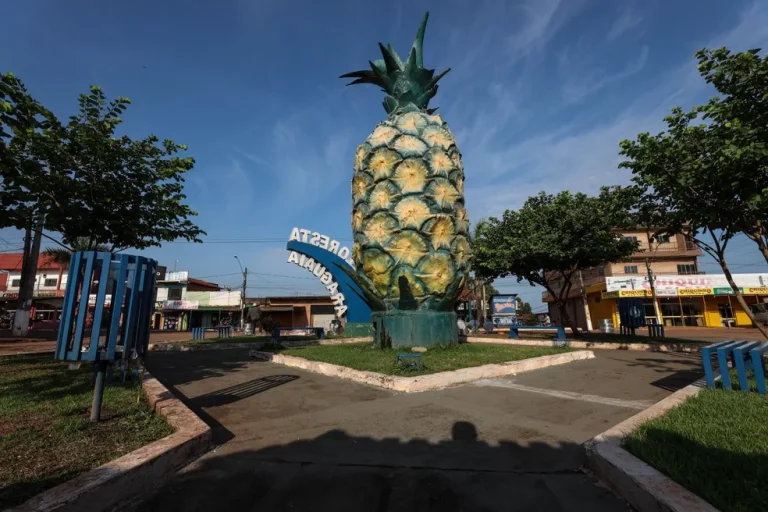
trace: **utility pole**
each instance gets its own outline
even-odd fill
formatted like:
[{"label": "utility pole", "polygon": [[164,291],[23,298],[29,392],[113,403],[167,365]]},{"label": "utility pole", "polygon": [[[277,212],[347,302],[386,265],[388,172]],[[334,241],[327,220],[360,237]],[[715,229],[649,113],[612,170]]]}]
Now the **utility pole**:
[{"label": "utility pole", "polygon": [[588,300],[585,288],[581,269],[580,271],[579,269],[578,274],[580,286],[580,290],[585,316],[586,324],[586,328],[587,332],[591,330],[592,326],[591,317],[588,304]]},{"label": "utility pole", "polygon": [[246,266],[243,273],[243,282],[241,296],[241,308],[240,329],[242,333],[244,326],[244,314],[246,294],[248,270]]},{"label": "utility pole", "polygon": [[661,319],[658,304],[655,285],[655,278],[652,271],[650,259],[646,258],[645,262],[647,270],[647,277],[649,281],[654,309],[654,313],[656,318],[657,325],[661,325]]},{"label": "utility pole", "polygon": [[22,273],[19,294],[12,332],[14,336],[26,337],[28,333],[30,317],[30,312],[33,300],[34,288],[41,242],[41,232],[43,228],[44,220],[44,216],[40,213],[33,225],[34,227],[28,226],[26,230],[26,235],[24,245],[24,252],[22,264]]},{"label": "utility pole", "polygon": [[241,291],[240,302],[240,311],[241,315],[240,320],[240,329],[242,333],[244,326],[244,314],[246,293],[247,283],[247,267],[244,269],[237,255],[233,256],[238,262],[240,268],[243,275],[243,282]]}]

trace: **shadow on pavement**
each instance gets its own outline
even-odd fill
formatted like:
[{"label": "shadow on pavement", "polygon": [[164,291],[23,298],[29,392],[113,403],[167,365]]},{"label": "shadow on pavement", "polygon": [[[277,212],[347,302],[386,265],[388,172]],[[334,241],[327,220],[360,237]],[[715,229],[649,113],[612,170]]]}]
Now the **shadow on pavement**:
[{"label": "shadow on pavement", "polygon": [[293,381],[300,378],[296,375],[271,375],[239,384],[196,397],[189,400],[196,408],[205,408],[214,407],[231,404],[243,399],[250,397],[276,387]]},{"label": "shadow on pavement", "polygon": [[579,469],[585,460],[582,446],[574,443],[551,444],[536,442],[524,445],[511,440],[490,444],[479,439],[475,425],[463,421],[454,423],[450,440],[435,443],[422,439],[404,441],[395,438],[381,439],[351,436],[342,430],[332,430],[314,439],[297,441],[256,451],[210,454],[188,467],[139,507],[141,511],[197,511],[220,510],[372,512],[403,511],[467,512],[476,511],[627,511],[630,507]]},{"label": "shadow on pavement", "polygon": [[162,376],[161,382],[166,385],[178,386],[184,384],[215,376],[220,376],[246,368],[255,361],[249,358],[247,349],[238,350],[193,351],[189,352],[150,352],[145,360],[148,368],[152,374],[154,368],[161,370],[156,373]]}]

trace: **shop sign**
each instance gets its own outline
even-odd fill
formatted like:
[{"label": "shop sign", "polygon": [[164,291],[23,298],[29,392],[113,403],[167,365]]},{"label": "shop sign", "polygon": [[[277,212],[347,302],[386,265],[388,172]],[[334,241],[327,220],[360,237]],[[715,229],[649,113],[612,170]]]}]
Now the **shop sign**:
[{"label": "shop sign", "polygon": [[[714,291],[714,295],[734,295],[735,293],[732,287],[718,287],[713,289]],[[740,292],[744,293],[744,288],[739,288]]]},{"label": "shop sign", "polygon": [[197,310],[199,307],[199,301],[179,300],[166,300],[163,305],[164,309],[181,310]]},{"label": "shop sign", "polygon": [[744,288],[744,292],[743,293],[750,295],[768,295],[768,287],[746,287],[748,288]]},{"label": "shop sign", "polygon": [[612,291],[608,292],[602,292],[601,294],[601,298],[604,299],[612,299],[619,298],[619,291]]},{"label": "shop sign", "polygon": [[682,288],[678,289],[678,296],[697,296],[714,295],[714,291],[713,288]]},{"label": "shop sign", "polygon": [[619,290],[619,297],[625,298],[628,297],[643,297],[650,296],[650,292],[643,290]]},{"label": "shop sign", "polygon": [[345,246],[341,246],[339,242],[328,237],[328,236],[306,229],[294,227],[288,241],[297,241],[310,244],[328,251],[338,256],[347,262],[350,266],[354,267],[354,262],[351,256],[351,252],[349,248]]},{"label": "shop sign", "polygon": [[[339,290],[339,286],[332,274],[325,266],[315,259],[291,250],[288,261],[299,266],[314,274],[326,288],[333,302],[337,317],[344,316],[348,309],[344,295]],[[341,246],[339,242],[325,235],[306,229],[293,227],[288,242],[295,241],[305,243],[318,247],[331,253],[342,259],[354,269],[354,263],[350,249],[345,246]]]}]

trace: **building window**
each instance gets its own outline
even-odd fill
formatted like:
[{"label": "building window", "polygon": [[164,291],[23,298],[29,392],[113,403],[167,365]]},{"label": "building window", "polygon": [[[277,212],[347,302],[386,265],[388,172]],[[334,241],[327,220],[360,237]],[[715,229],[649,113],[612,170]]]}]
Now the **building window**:
[{"label": "building window", "polygon": [[53,287],[57,285],[58,278],[48,278],[44,280],[44,286],[49,287]]},{"label": "building window", "polygon": [[667,243],[669,243],[669,235],[660,234],[655,236],[656,242],[660,244]]},{"label": "building window", "polygon": [[731,304],[727,303],[718,304],[718,309],[722,320],[731,320],[735,319],[731,305]]},{"label": "building window", "polygon": [[639,239],[635,236],[623,236],[623,239],[633,242],[637,242],[638,240]]},{"label": "building window", "polygon": [[182,289],[180,288],[171,288],[169,289],[168,290],[168,300],[181,300],[182,296]]},{"label": "building window", "polygon": [[19,287],[20,285],[20,279],[13,279],[11,282],[11,287]]},{"label": "building window", "polygon": [[638,266],[636,265],[626,265],[628,266],[624,266],[624,273],[627,274],[638,274]]},{"label": "building window", "polygon": [[677,264],[678,275],[686,275],[697,274],[696,264]]},{"label": "building window", "polygon": [[597,267],[597,272],[598,276],[603,277],[605,276],[605,270],[603,266],[599,266],[601,267]]}]

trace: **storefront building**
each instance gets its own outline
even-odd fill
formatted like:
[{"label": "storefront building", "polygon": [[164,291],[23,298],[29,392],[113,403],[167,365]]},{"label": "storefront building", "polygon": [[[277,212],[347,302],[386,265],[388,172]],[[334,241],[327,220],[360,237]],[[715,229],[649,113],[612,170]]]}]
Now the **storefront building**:
[{"label": "storefront building", "polygon": [[252,298],[246,300],[246,309],[258,305],[261,309],[262,315],[269,315],[281,327],[322,327],[330,331],[332,321],[336,318],[333,300],[328,296],[284,296],[280,297]]},{"label": "storefront building", "polygon": [[[587,310],[589,314],[590,329],[597,330],[608,322],[614,327],[619,327],[618,301],[628,298],[644,298],[646,324],[660,323],[666,326],[697,326],[704,327],[751,326],[751,321],[736,300],[730,285],[722,274],[706,274],[699,271],[698,260],[702,252],[682,235],[654,238],[651,229],[638,228],[630,231],[616,231],[618,235],[638,241],[639,249],[627,262],[609,263],[573,274],[572,287],[566,302],[566,311],[582,330],[587,328]],[[768,274],[733,274],[734,279],[750,308],[758,312],[768,306]],[[551,296],[545,292],[542,296],[543,301],[548,304],[550,317],[554,323],[561,324],[560,313]],[[654,278],[657,300],[655,306],[652,298],[649,276]],[[585,309],[584,296],[588,304]]]}]

